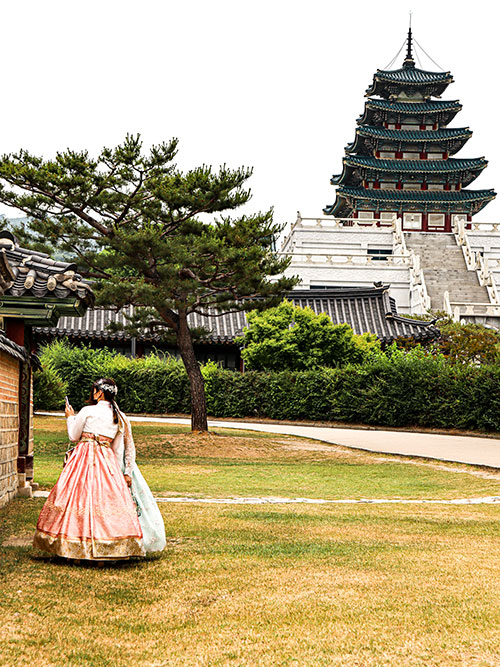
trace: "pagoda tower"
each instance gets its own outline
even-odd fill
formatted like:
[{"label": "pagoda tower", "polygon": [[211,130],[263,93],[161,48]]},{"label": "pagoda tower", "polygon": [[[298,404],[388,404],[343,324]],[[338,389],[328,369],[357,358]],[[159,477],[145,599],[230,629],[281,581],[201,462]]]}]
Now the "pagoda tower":
[{"label": "pagoda tower", "polygon": [[382,222],[392,220],[395,214],[402,219],[403,229],[412,231],[449,232],[455,220],[468,221],[497,195],[493,190],[472,190],[466,189],[488,164],[484,158],[458,159],[454,157],[472,135],[469,128],[452,128],[448,127],[462,107],[458,100],[444,101],[438,99],[454,79],[449,72],[432,72],[416,68],[412,50],[412,32],[409,28],[406,57],[401,68],[394,70],[376,70],[371,87],[367,88],[364,114],[357,120],[356,139],[346,147],[342,174],[332,177],[331,182],[338,189],[335,203],[323,209],[325,214],[341,218],[377,219]]}]

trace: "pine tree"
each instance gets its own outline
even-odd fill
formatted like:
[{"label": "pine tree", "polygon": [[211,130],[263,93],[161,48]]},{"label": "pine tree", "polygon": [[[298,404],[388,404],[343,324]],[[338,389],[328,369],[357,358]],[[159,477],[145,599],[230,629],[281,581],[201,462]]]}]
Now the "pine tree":
[{"label": "pine tree", "polygon": [[40,247],[49,244],[57,251],[74,256],[87,277],[93,279],[98,305],[120,308],[131,303],[136,306],[136,314],[128,327],[130,333],[151,330],[172,329],[190,381],[193,430],[207,431],[207,415],[203,380],[193,347],[193,334],[188,325],[188,314],[248,310],[276,305],[297,280],[280,276],[290,261],[276,256],[273,246],[274,238],[282,228],[273,221],[272,211],[230,218],[227,213],[245,204],[251,196],[245,185],[251,174],[251,169],[221,167],[217,173],[206,165],[181,173],[174,163],[178,143],[176,139],[154,146],[145,153],[140,136],[128,136],[124,142],[113,149],[104,148],[96,160],[87,153],[68,150],[49,160],[34,156],[25,151],[3,156],[0,162],[0,201],[24,212],[30,219],[26,240]]}]

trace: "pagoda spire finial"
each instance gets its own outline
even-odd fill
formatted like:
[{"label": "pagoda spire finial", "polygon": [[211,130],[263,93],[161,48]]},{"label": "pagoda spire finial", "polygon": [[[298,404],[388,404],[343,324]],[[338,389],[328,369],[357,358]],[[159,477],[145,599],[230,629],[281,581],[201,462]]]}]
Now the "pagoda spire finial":
[{"label": "pagoda spire finial", "polygon": [[407,41],[407,51],[405,59],[403,63],[403,67],[408,68],[415,68],[415,62],[413,58],[412,49],[412,32],[411,25],[412,13],[410,10],[410,17],[408,34]]}]

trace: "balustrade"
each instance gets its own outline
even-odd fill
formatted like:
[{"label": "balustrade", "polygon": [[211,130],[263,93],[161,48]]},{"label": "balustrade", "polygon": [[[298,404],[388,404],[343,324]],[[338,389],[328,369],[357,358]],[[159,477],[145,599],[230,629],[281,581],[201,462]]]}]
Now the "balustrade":
[{"label": "balustrade", "polygon": [[500,304],[500,296],[497,289],[492,272],[489,267],[489,261],[478,252],[473,251],[470,246],[466,230],[464,221],[459,221],[454,224],[453,231],[457,244],[462,250],[468,271],[476,271],[480,285],[485,287],[492,304]]}]

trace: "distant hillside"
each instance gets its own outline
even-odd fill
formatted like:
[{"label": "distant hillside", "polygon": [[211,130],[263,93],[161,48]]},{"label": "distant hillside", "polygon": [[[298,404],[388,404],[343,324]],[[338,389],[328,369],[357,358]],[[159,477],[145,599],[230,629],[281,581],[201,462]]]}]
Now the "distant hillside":
[{"label": "distant hillside", "polygon": [[11,226],[11,225],[14,226],[22,224],[23,225],[27,223],[29,219],[27,216],[19,217],[12,217],[1,214],[0,217],[0,221],[7,221],[7,228]]}]

